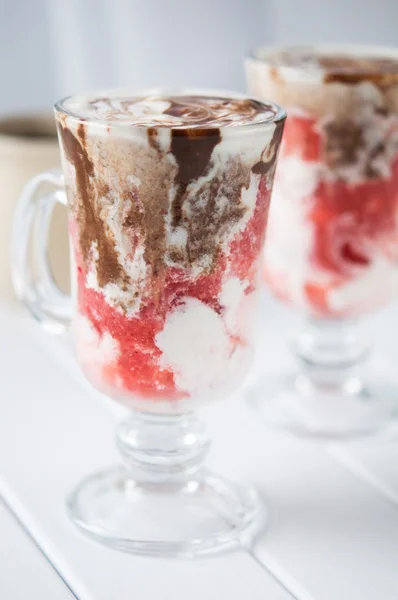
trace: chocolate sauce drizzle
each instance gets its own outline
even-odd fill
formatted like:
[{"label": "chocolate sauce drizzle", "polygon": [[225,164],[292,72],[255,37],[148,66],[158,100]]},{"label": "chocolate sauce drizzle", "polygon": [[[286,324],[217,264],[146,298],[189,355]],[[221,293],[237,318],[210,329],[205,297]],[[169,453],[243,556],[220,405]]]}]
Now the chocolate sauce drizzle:
[{"label": "chocolate sauce drizzle", "polygon": [[97,249],[96,267],[98,284],[102,287],[121,278],[123,272],[119,262],[112,235],[107,229],[99,214],[96,204],[96,191],[92,181],[95,176],[94,165],[87,154],[85,128],[84,123],[79,123],[77,130],[78,137],[75,137],[67,127],[60,125],[59,130],[66,156],[69,161],[75,167],[78,202],[79,238],[80,250],[86,263],[89,262],[94,243]]},{"label": "chocolate sauce drizzle", "polygon": [[211,155],[215,147],[221,140],[220,129],[214,128],[205,130],[201,129],[196,130],[182,129],[178,129],[172,130],[171,151],[177,161],[178,167],[178,171],[175,181],[177,186],[177,190],[172,205],[172,226],[177,227],[182,219],[182,208],[184,201],[184,197],[189,183],[205,174],[208,169]]}]

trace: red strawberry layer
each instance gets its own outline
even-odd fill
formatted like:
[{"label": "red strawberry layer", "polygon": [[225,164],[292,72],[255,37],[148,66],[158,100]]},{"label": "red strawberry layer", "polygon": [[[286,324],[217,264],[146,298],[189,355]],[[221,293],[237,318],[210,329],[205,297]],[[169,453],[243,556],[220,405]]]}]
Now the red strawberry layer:
[{"label": "red strawberry layer", "polygon": [[[320,176],[319,182],[312,194],[304,200],[303,213],[310,224],[312,235],[312,248],[307,260],[310,262],[307,279],[301,283],[311,311],[325,317],[338,315],[328,301],[328,294],[334,289],[338,289],[356,278],[364,275],[371,266],[376,255],[395,262],[398,258],[398,155],[390,166],[390,173],[388,177],[368,176],[359,181],[348,182],[337,176],[333,177]],[[320,174],[324,163],[325,136],[316,119],[302,116],[290,116],[286,123],[284,139],[278,168],[283,175],[284,158],[293,155],[312,165],[317,163],[321,166]],[[274,292],[289,302],[295,303],[283,283],[283,275],[267,268],[267,279]],[[289,244],[289,231],[285,230],[286,244]],[[297,201],[300,202],[300,191],[297,190]],[[355,311],[355,307],[349,307],[348,312]],[[323,273],[324,277],[319,277],[319,273]],[[311,269],[315,275],[312,279]]]},{"label": "red strawberry layer", "polygon": [[[114,391],[115,396],[135,396],[153,400],[160,399],[172,400],[186,397],[186,391],[176,388],[173,372],[160,366],[161,351],[156,344],[156,335],[162,331],[168,313],[184,301],[186,297],[196,298],[210,307],[222,316],[224,308],[220,303],[220,294],[224,278],[228,276],[234,276],[249,283],[245,293],[252,291],[256,285],[258,265],[264,237],[270,195],[264,177],[260,183],[255,210],[244,230],[236,235],[230,244],[228,253],[220,253],[216,266],[211,272],[194,279],[186,269],[172,267],[166,268],[161,284],[157,286],[157,296],[146,302],[137,315],[131,318],[106,302],[103,294],[86,286],[87,270],[76,247],[75,252],[77,268],[77,297],[79,314],[87,319],[100,340],[109,334],[115,342],[119,350],[115,359],[104,364],[93,355],[91,363],[89,356],[82,357],[78,346],[77,353],[87,373],[97,386],[101,381],[104,388],[108,393]],[[244,341],[231,334],[231,343],[235,345]],[[76,224],[71,222],[71,233],[75,241]],[[76,342],[79,347],[79,335],[76,331]]]}]

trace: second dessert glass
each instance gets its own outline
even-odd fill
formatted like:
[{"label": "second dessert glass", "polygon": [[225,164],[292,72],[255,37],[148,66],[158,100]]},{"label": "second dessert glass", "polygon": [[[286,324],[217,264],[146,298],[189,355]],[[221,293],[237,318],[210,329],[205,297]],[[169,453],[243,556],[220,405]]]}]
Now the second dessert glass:
[{"label": "second dessert glass", "polygon": [[398,293],[398,51],[394,49],[348,46],[260,48],[247,59],[246,72],[250,92],[257,97],[270,97],[286,106],[289,114],[276,176],[265,251],[265,277],[271,292],[305,316],[303,329],[294,342],[294,352],[300,368],[297,373],[287,374],[273,380],[268,378],[252,391],[250,398],[269,423],[303,435],[325,438],[349,437],[383,432],[396,421],[398,414],[398,390],[396,382],[387,373],[369,369],[369,344],[360,327],[361,319],[396,298]]},{"label": "second dessert glass", "polygon": [[[188,556],[217,550],[259,530],[264,519],[262,503],[253,489],[234,484],[206,470],[203,465],[210,443],[196,411],[203,403],[227,396],[238,387],[250,366],[253,350],[252,329],[273,176],[286,113],[276,105],[260,103],[244,97],[201,94],[190,90],[161,94],[152,92],[140,97],[121,92],[71,97],[59,103],[55,109],[64,172],[39,174],[24,190],[15,217],[13,236],[13,272],[15,289],[37,320],[50,329],[67,327],[70,315],[77,359],[89,380],[98,389],[131,409],[131,417],[117,429],[117,444],[125,464],[91,475],[81,482],[68,499],[68,510],[73,521],[93,538],[120,550],[150,554]],[[51,211],[57,200],[68,206],[72,265],[73,307],[55,288],[48,268],[45,241]],[[59,191],[42,198],[35,193],[43,182],[52,182]],[[29,237],[33,231],[35,270],[30,269]]]}]

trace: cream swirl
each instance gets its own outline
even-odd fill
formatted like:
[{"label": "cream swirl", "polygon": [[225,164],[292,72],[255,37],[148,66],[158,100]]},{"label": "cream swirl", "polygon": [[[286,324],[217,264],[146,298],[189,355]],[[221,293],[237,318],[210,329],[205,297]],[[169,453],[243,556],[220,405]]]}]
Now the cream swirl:
[{"label": "cream swirl", "polygon": [[118,122],[144,127],[200,128],[213,127],[226,127],[246,125],[274,120],[278,112],[278,107],[246,97],[224,97],[189,94],[190,95],[160,95],[155,94],[146,96],[130,96],[126,95],[114,96],[73,96],[64,101],[63,108],[71,115],[80,118],[103,121]]}]

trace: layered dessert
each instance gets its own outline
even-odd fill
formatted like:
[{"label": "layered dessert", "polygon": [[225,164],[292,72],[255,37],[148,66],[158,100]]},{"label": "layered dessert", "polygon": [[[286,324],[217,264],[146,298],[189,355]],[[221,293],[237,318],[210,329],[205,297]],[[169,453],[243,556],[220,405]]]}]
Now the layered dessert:
[{"label": "layered dessert", "polygon": [[269,222],[265,262],[266,279],[272,291],[285,301],[315,317],[328,318],[358,316],[385,304],[398,294],[398,51],[363,48],[336,49],[301,47],[278,50],[260,50],[247,62],[247,74],[250,92],[259,97],[271,97],[288,108],[288,118],[277,172]]},{"label": "layered dessert", "polygon": [[76,308],[73,330],[79,362],[94,385],[114,398],[149,411],[178,410],[181,402],[223,395],[235,387],[247,371],[252,355],[251,325],[276,158],[282,134],[284,115],[276,106],[245,98],[214,97],[191,94],[134,96],[105,94],[96,96],[76,96],[66,100],[57,110],[57,119],[70,212],[70,234],[73,246]]}]

